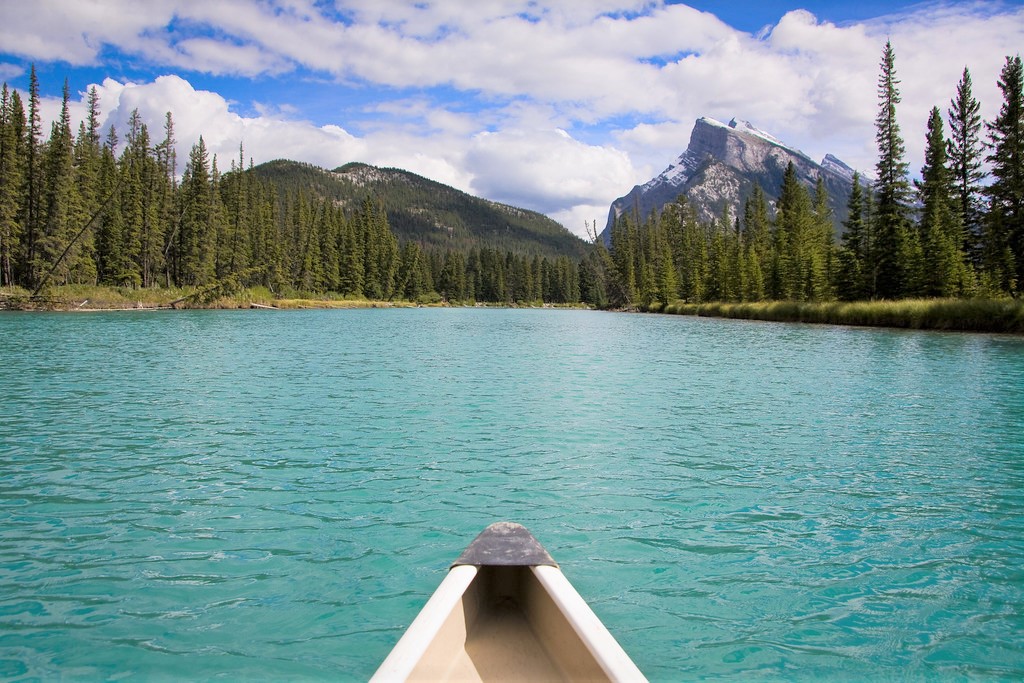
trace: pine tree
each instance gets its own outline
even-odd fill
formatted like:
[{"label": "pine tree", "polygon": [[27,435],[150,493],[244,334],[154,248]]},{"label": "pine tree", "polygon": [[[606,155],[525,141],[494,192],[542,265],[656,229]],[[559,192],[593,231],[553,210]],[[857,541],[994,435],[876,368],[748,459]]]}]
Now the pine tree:
[{"label": "pine tree", "polygon": [[813,207],[813,216],[814,224],[811,236],[811,261],[808,294],[811,299],[816,301],[831,300],[834,296],[834,288],[835,272],[837,268],[833,235],[833,215],[823,177],[819,175],[816,182]]},{"label": "pine tree", "polygon": [[[231,274],[223,261],[219,265],[217,261],[218,255],[222,257],[225,251],[224,246],[227,242],[227,231],[225,225],[225,211],[222,199],[221,184],[221,174],[218,167],[217,155],[213,154],[210,165],[209,200],[209,212],[207,230],[210,237],[207,272],[213,275],[207,277],[206,282],[220,279]],[[218,271],[218,264],[222,270]],[[217,253],[220,246],[220,254]]]},{"label": "pine tree", "polygon": [[705,286],[707,301],[727,301],[731,299],[728,280],[728,255],[727,232],[721,225],[716,223],[712,228],[711,240],[708,249],[708,265],[707,278]]},{"label": "pine tree", "polygon": [[53,123],[50,137],[45,149],[42,204],[44,219],[37,240],[34,286],[44,284],[40,278],[49,278],[47,283],[66,284],[71,281],[72,265],[77,257],[77,250],[71,252],[67,250],[80,246],[71,242],[77,230],[76,220],[79,216],[78,198],[74,180],[73,149],[69,107],[69,86],[65,80],[61,112],[58,120]]},{"label": "pine tree", "polygon": [[119,160],[120,182],[119,189],[120,231],[114,238],[115,249],[111,261],[112,269],[110,273],[114,283],[121,286],[138,287],[143,284],[141,264],[143,260],[142,247],[145,232],[153,228],[147,200],[147,182],[145,167],[149,151],[149,141],[148,132],[137,109],[130,114],[124,149]]},{"label": "pine tree", "polygon": [[154,199],[163,242],[161,251],[152,262],[152,269],[143,269],[144,287],[155,284],[158,271],[163,267],[166,285],[170,287],[172,271],[177,267],[174,250],[180,225],[180,210],[178,206],[177,177],[177,168],[173,121],[171,113],[165,113],[164,140],[155,148],[156,164],[158,173],[155,183],[155,195]]},{"label": "pine tree", "polygon": [[90,149],[98,155],[101,147],[101,140],[99,127],[100,121],[99,96],[96,87],[92,86],[88,92],[86,127],[85,131],[86,135],[86,139]]},{"label": "pine tree", "polygon": [[532,276],[532,280],[530,286],[530,301],[542,301],[543,297],[543,269],[542,260],[539,255],[535,255],[531,268]]},{"label": "pine tree", "polygon": [[698,303],[706,300],[706,285],[710,268],[709,257],[709,241],[706,228],[700,225],[691,207],[683,205],[680,209],[682,216],[682,227],[681,244],[679,260],[681,297],[687,302]]},{"label": "pine tree", "polygon": [[39,260],[37,256],[37,241],[40,236],[42,225],[42,201],[43,183],[40,154],[41,123],[39,107],[39,87],[34,63],[30,71],[30,79],[27,135],[25,143],[26,175],[23,215],[24,235],[23,247],[24,251],[20,259],[23,267],[22,281],[29,287],[35,287],[43,274],[39,271]]},{"label": "pine tree", "polygon": [[615,268],[615,286],[612,293],[612,302],[614,306],[631,306],[639,300],[638,279],[636,268],[637,256],[635,252],[636,244],[636,224],[627,216],[623,215],[613,224],[611,234],[611,248],[610,252]]},{"label": "pine tree", "polygon": [[76,223],[84,226],[85,232],[80,239],[81,243],[78,261],[72,264],[74,281],[96,283],[98,279],[95,255],[95,246],[94,229],[90,227],[90,222],[100,207],[102,199],[99,181],[99,171],[100,149],[89,134],[86,124],[82,122],[79,127],[79,133],[74,143],[73,164],[75,183],[79,200],[79,211]]},{"label": "pine tree", "polygon": [[[225,268],[227,272],[233,273],[245,270],[249,265],[248,242],[245,238],[252,228],[250,214],[251,209],[249,196],[250,192],[251,176],[244,168],[244,147],[240,142],[238,164],[232,161],[231,173],[227,177],[222,185],[226,197],[224,201],[229,217],[226,226],[228,233],[226,248]],[[321,233],[321,252],[331,263],[325,264],[329,270],[333,267],[333,277],[327,279],[336,285],[337,273],[335,259],[330,258],[335,254],[332,236],[326,226],[322,226]],[[326,222],[327,218],[326,212],[321,216]]]},{"label": "pine tree", "polygon": [[748,271],[744,279],[747,284],[744,299],[750,301],[758,301],[764,298],[770,285],[766,280],[764,266],[771,263],[771,220],[768,213],[767,201],[760,185],[756,185],[744,206],[743,230],[745,246],[744,268]]},{"label": "pine tree", "polygon": [[178,273],[175,279],[178,285],[202,285],[210,283],[215,278],[215,233],[211,231],[213,214],[209,156],[203,137],[199,136],[199,142],[192,147],[181,185],[182,203],[181,223],[178,232]]},{"label": "pine tree", "polygon": [[964,243],[958,208],[954,193],[953,177],[947,166],[947,147],[944,135],[942,118],[938,107],[933,107],[928,121],[925,157],[925,163],[921,170],[921,181],[917,183],[919,202],[922,208],[919,230],[924,266],[919,275],[918,293],[928,296],[950,297],[964,292],[966,288],[966,269],[960,245]]},{"label": "pine tree", "polygon": [[872,261],[874,253],[864,190],[859,173],[854,172],[852,188],[847,205],[848,216],[844,223],[844,231],[838,257],[838,269],[836,286],[838,296],[845,300],[858,300],[872,298],[874,290],[874,277],[875,267]]},{"label": "pine tree", "polygon": [[344,222],[340,248],[341,262],[339,280],[341,292],[346,296],[359,298],[364,296],[364,270],[363,266],[364,252],[361,233],[357,228],[355,219],[351,219]]},{"label": "pine tree", "polygon": [[812,297],[812,283],[814,279],[815,225],[810,198],[806,189],[799,181],[794,164],[790,162],[785,171],[778,201],[773,236],[774,256],[772,285],[774,289],[771,298],[806,300]]},{"label": "pine tree", "polygon": [[10,92],[5,81],[0,102],[0,287],[15,284],[15,275],[18,270],[18,259],[21,248],[21,226],[19,215],[23,199],[25,179],[22,135],[26,126],[23,110],[17,92]]},{"label": "pine tree", "polygon": [[998,83],[1004,100],[996,119],[988,125],[991,152],[987,159],[991,165],[992,182],[988,189],[991,219],[987,233],[987,268],[992,271],[1003,289],[1011,293],[1017,293],[1024,282],[1024,73],[1021,56],[1007,58]]},{"label": "pine tree", "polygon": [[883,298],[899,298],[905,294],[908,260],[913,258],[913,246],[908,244],[910,184],[908,178],[908,163],[904,160],[905,147],[896,118],[896,106],[901,102],[895,70],[895,54],[890,41],[886,42],[881,65],[881,73],[878,84],[879,112],[876,118],[876,140],[879,152],[879,159],[876,166],[875,203],[875,252],[874,259],[877,264],[876,295]]},{"label": "pine tree", "polygon": [[[99,218],[94,233],[94,248],[98,279],[101,284],[113,285],[119,284],[118,275],[122,267],[117,263],[120,258],[119,241],[124,232],[124,222],[121,210],[121,200],[110,202]],[[106,141],[101,150],[98,165],[98,182],[100,194],[104,197],[110,196],[118,190],[120,173],[115,155],[117,140],[115,128],[111,126]]]},{"label": "pine tree", "polygon": [[656,236],[657,254],[656,263],[658,300],[666,305],[673,303],[679,296],[679,283],[675,264],[668,236],[665,230],[659,226]]},{"label": "pine tree", "polygon": [[970,71],[965,67],[955,95],[947,112],[950,129],[950,138],[948,142],[948,154],[950,170],[958,197],[958,212],[963,231],[963,250],[975,266],[980,265],[980,244],[982,232],[981,182],[985,176],[982,167],[982,147],[979,135],[981,127],[980,104],[973,96]]}]

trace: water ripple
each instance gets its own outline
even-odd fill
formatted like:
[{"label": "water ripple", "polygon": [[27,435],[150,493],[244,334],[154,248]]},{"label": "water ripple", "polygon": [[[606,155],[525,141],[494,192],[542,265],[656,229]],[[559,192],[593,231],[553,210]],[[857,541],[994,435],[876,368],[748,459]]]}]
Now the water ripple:
[{"label": "water ripple", "polygon": [[0,679],[365,679],[390,648],[464,544],[491,520],[514,519],[530,527],[652,680],[1021,679],[1024,664],[1024,341],[1012,337],[895,332],[563,311],[406,310],[285,312],[272,316],[238,312],[1,316],[0,390],[6,399],[0,442]]}]

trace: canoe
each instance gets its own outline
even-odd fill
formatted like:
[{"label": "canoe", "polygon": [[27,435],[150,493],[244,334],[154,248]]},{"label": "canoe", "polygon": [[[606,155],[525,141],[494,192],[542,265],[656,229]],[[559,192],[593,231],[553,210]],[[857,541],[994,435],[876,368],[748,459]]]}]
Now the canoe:
[{"label": "canoe", "polygon": [[568,580],[541,544],[520,524],[501,522],[489,526],[467,547],[371,679],[375,683],[398,681],[646,681],[645,677]]}]

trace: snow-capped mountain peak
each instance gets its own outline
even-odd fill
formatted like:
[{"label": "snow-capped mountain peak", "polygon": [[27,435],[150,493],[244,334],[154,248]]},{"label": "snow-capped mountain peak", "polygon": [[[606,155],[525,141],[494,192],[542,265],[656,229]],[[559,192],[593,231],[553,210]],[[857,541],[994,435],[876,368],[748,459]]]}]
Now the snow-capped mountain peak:
[{"label": "snow-capped mountain peak", "polygon": [[727,124],[704,116],[696,121],[687,148],[660,174],[612,203],[605,233],[607,240],[612,224],[624,213],[629,212],[641,217],[661,211],[665,205],[684,195],[700,220],[712,221],[721,217],[723,209],[737,214],[755,186],[760,186],[771,202],[777,197],[786,168],[793,163],[799,179],[810,188],[814,187],[819,177],[824,180],[838,225],[846,213],[846,205],[852,185],[853,169],[830,154],[819,164],[798,150],[788,147],[777,138],[744,120],[734,118]]},{"label": "snow-capped mountain peak", "polygon": [[732,129],[761,138],[771,143],[785,147],[786,145],[777,138],[764,131],[757,128],[748,121],[734,118],[727,125]]}]

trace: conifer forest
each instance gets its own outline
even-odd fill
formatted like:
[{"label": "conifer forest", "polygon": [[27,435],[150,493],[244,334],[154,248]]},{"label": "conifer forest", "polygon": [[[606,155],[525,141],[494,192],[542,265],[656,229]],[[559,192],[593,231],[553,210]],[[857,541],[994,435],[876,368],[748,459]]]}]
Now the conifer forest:
[{"label": "conifer forest", "polygon": [[701,222],[683,197],[650,216],[622,215],[606,242],[595,233],[586,253],[551,256],[484,243],[448,248],[394,233],[381,200],[369,193],[361,202],[341,203],[300,188],[283,188],[258,176],[243,150],[227,163],[210,154],[201,136],[185,160],[177,159],[173,115],[169,111],[161,131],[151,131],[135,111],[124,130],[102,129],[96,89],[89,92],[87,116],[74,131],[69,111],[70,92],[65,83],[62,111],[45,138],[41,126],[38,83],[33,69],[27,94],[3,86],[0,108],[0,285],[38,292],[51,285],[94,284],[133,288],[201,287],[228,280],[244,287],[262,286],[279,295],[335,295],[373,300],[583,304],[604,308],[650,308],[674,302],[820,301],[920,298],[1019,297],[1024,283],[1024,72],[1020,56],[1007,57],[997,81],[1004,100],[994,121],[982,121],[967,67],[945,106],[936,105],[920,129],[928,144],[914,181],[897,117],[900,98],[894,48],[887,43],[882,54],[877,94],[876,140],[879,155],[872,182],[856,175],[843,228],[837,231],[824,187],[806,188],[789,168],[774,207],[758,188],[743,206],[728,208],[717,221]]}]

